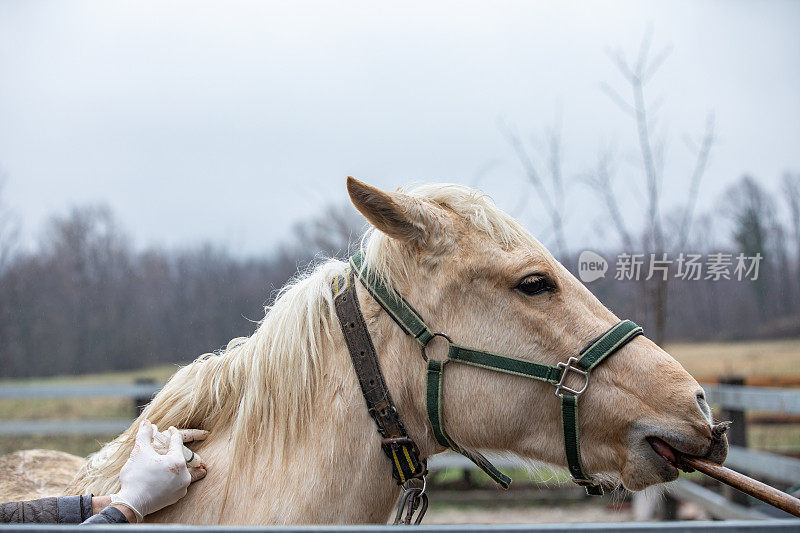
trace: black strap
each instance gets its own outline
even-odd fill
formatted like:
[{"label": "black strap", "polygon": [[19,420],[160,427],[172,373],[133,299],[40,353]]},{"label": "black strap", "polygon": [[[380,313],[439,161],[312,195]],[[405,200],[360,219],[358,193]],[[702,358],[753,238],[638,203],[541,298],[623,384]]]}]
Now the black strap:
[{"label": "black strap", "polygon": [[381,371],[376,352],[361,311],[357,296],[353,271],[351,268],[344,289],[339,291],[339,277],[334,281],[335,309],[359,382],[369,412],[376,424],[379,432],[383,438],[382,449],[390,460],[394,477],[400,485],[413,478],[419,478],[427,474],[426,463],[420,460],[417,446],[407,433],[393,402]]},{"label": "black strap", "polygon": [[415,338],[422,346],[426,346],[434,336],[417,311],[398,293],[384,282],[364,264],[363,252],[359,251],[350,258],[351,267],[355,270],[357,276],[364,286],[381,306],[405,333]]},{"label": "black strap", "polygon": [[487,369],[544,381],[552,383],[558,383],[561,376],[561,370],[556,367],[541,364],[515,357],[498,355],[490,352],[468,348],[450,343],[448,357],[451,360]]},{"label": "black strap", "polygon": [[[602,485],[597,479],[586,474],[582,464],[578,422],[578,400],[589,383],[589,372],[599,364],[637,336],[643,333],[642,328],[630,320],[622,320],[589,343],[580,353],[578,358],[570,358],[567,364],[560,363],[561,377],[557,390],[557,394],[561,400],[562,427],[568,468],[574,482],[584,487],[588,495],[603,495]],[[577,391],[564,386],[569,372],[576,372],[584,378],[583,389]]]},{"label": "black strap", "polygon": [[470,460],[498,484],[507,489],[512,480],[496,468],[491,462],[478,452],[462,448],[448,435],[444,427],[442,403],[443,380],[444,370],[447,361],[443,362],[431,359],[428,363],[426,403],[428,416],[432,426],[434,437],[440,445],[454,450]]},{"label": "black strap", "polygon": [[582,465],[578,427],[577,408],[577,397],[570,395],[561,395],[561,403],[562,425],[565,448],[565,453],[568,465],[568,469],[573,481],[577,484],[584,487],[588,495],[602,495],[603,491],[602,487],[598,481],[584,473]]}]

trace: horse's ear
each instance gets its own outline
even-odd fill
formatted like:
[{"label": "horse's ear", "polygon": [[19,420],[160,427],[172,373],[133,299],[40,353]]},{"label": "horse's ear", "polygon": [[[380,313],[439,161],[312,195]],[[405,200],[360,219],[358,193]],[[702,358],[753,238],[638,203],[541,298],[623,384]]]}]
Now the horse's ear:
[{"label": "horse's ear", "polygon": [[369,222],[382,232],[396,239],[421,244],[425,241],[433,222],[431,214],[421,202],[403,193],[389,193],[366,184],[352,177],[347,177],[347,189],[353,203]]}]

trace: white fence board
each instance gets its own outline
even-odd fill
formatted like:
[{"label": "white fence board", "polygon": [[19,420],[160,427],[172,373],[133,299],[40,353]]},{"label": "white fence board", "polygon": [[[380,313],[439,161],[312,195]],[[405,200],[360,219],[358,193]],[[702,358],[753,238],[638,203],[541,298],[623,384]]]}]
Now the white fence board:
[{"label": "white fence board", "polygon": [[755,387],[731,385],[703,384],[708,403],[717,405],[725,408],[744,411],[751,410],[793,414],[800,414],[800,390],[763,387]]}]

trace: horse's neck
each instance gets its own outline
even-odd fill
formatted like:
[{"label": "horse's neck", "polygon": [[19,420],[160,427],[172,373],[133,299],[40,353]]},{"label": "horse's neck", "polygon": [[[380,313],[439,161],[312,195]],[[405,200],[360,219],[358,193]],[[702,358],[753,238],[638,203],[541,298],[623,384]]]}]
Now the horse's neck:
[{"label": "horse's neck", "polygon": [[405,334],[401,329],[368,293],[360,284],[358,288],[359,301],[379,358],[381,369],[387,383],[388,388],[405,428],[418,447],[423,459],[443,449],[432,438],[425,405],[427,372],[420,345],[410,336]]},{"label": "horse's neck", "polygon": [[[375,423],[369,415],[343,337],[335,333],[335,341],[326,356],[322,382],[305,435],[297,441],[273,450],[267,441],[259,443],[255,461],[243,479],[233,479],[226,485],[232,451],[232,442],[226,429],[215,430],[198,452],[209,465],[208,477],[191,488],[193,495],[155,517],[156,521],[175,521],[205,523],[333,523],[384,522],[392,510],[400,489],[391,476],[391,466],[382,451]],[[364,291],[359,291],[362,309],[375,345],[389,389],[409,433],[417,442],[424,458],[434,447],[429,441],[420,400],[424,396],[421,390],[424,368],[418,364],[400,365],[396,358],[408,358],[410,346],[407,339]],[[331,327],[334,331],[340,327],[338,322]]]}]

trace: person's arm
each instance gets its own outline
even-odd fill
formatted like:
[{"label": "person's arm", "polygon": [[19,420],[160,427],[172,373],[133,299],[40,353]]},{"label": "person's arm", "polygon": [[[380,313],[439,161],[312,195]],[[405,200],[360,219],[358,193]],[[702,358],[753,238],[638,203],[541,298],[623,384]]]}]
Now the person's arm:
[{"label": "person's arm", "polygon": [[29,522],[52,523],[57,523],[57,497],[25,501],[9,502],[0,504],[0,523],[25,523]]},{"label": "person's arm", "polygon": [[[200,430],[169,430],[169,444],[167,448],[154,448],[152,441],[154,427],[146,420],[140,427],[135,446],[120,475],[121,489],[116,495],[95,496],[91,495],[41,498],[36,500],[0,503],[0,523],[60,523],[64,524],[137,523],[137,512],[142,512],[142,516],[153,512],[173,503],[185,495],[189,483],[203,478],[207,472],[204,464],[194,467],[188,467],[182,453],[182,443],[205,439],[207,432]],[[142,511],[137,511],[136,505],[141,505]]]},{"label": "person's arm", "polygon": [[136,518],[132,510],[126,506],[121,504],[113,504],[111,501],[111,495],[106,496],[92,497],[91,501],[92,515],[81,523],[86,524],[136,523]]},{"label": "person's arm", "polygon": [[3,503],[0,504],[0,523],[80,523],[92,515],[92,496],[70,496],[68,497],[50,497],[33,500]]}]

